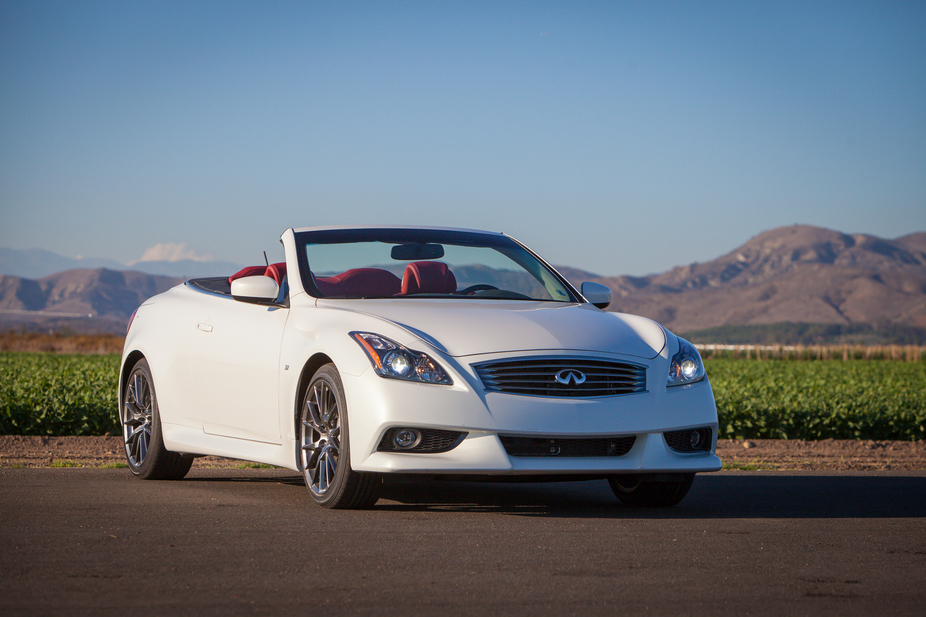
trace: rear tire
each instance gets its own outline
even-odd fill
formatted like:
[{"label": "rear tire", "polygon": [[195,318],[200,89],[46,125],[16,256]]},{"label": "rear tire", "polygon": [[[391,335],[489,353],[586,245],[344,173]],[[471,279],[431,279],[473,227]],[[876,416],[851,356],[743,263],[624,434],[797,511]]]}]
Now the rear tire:
[{"label": "rear tire", "polygon": [[381,477],[374,474],[356,472],[351,469],[349,447],[349,425],[344,390],[338,371],[332,363],[321,367],[314,375],[304,395],[300,413],[298,429],[300,437],[300,458],[305,482],[310,495],[316,503],[324,507],[336,509],[359,509],[371,507],[377,500]]},{"label": "rear tire", "polygon": [[647,507],[667,507],[676,505],[683,500],[692,486],[695,474],[684,474],[679,480],[663,481],[641,480],[635,478],[632,474],[609,477],[608,481],[616,497],[625,505]]},{"label": "rear tire", "polygon": [[183,478],[189,470],[194,458],[168,451],[164,446],[156,394],[152,375],[146,359],[142,358],[133,367],[123,390],[120,412],[126,456],[131,472],[140,478],[148,480],[173,480]]}]

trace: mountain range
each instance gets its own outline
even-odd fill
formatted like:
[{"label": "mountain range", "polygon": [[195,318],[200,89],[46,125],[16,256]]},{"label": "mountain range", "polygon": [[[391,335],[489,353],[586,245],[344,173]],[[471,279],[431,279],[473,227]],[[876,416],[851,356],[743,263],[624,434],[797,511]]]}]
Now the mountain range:
[{"label": "mountain range", "polygon": [[0,330],[20,329],[90,333],[124,334],[128,318],[137,307],[148,298],[183,282],[183,278],[160,276],[137,272],[127,272],[98,268],[69,270],[37,279],[31,279],[6,275],[0,276]]},{"label": "mountain range", "polygon": [[[757,235],[738,248],[711,261],[676,267],[666,272],[645,276],[603,276],[567,266],[557,269],[575,284],[591,280],[612,288],[611,310],[648,316],[676,332],[690,332],[726,326],[765,326],[784,323],[830,324],[840,326],[883,325],[926,330],[926,231],[891,240],[863,234],[846,234],[818,227],[793,226],[774,229]],[[0,276],[0,329],[33,328],[122,333],[130,313],[145,299],[182,281],[185,277],[229,274],[240,268],[236,265],[206,262],[219,269],[174,277],[100,267],[73,269],[35,278],[8,275]],[[43,264],[55,263],[45,255]]]}]

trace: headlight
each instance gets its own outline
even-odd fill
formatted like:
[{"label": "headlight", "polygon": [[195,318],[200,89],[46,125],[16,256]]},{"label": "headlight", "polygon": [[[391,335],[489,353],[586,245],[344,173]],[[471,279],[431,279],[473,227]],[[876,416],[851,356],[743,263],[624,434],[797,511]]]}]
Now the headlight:
[{"label": "headlight", "polygon": [[425,353],[410,350],[392,340],[373,333],[359,332],[351,332],[350,336],[358,343],[365,352],[373,365],[374,370],[380,377],[443,385],[452,385],[452,380],[440,366]]},{"label": "headlight", "polygon": [[679,350],[673,357],[670,364],[667,386],[669,387],[688,384],[696,382],[704,378],[705,374],[704,365],[697,349],[690,343],[684,339],[678,338]]}]

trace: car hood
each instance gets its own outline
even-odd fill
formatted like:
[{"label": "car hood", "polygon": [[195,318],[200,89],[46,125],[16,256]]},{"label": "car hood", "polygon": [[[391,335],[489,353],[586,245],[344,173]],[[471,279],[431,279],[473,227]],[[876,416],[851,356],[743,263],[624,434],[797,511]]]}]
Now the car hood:
[{"label": "car hood", "polygon": [[554,350],[614,353],[649,359],[656,357],[665,348],[666,336],[662,327],[651,320],[636,316],[602,311],[589,304],[568,304],[544,302],[502,301],[456,301],[417,299],[411,300],[363,300],[361,306],[354,305],[351,309],[392,322],[451,356],[539,350]]}]

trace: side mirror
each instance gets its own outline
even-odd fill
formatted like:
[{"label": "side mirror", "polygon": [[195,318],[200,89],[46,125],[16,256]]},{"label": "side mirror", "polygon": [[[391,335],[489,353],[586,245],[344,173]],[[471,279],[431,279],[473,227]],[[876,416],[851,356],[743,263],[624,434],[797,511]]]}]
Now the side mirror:
[{"label": "side mirror", "polygon": [[581,284],[581,293],[588,302],[601,309],[605,309],[611,302],[611,290],[606,286],[592,282],[585,282]]},{"label": "side mirror", "polygon": [[231,294],[235,300],[254,303],[265,302],[272,302],[276,301],[279,295],[279,286],[273,278],[265,276],[249,276],[236,279],[231,283]]}]

